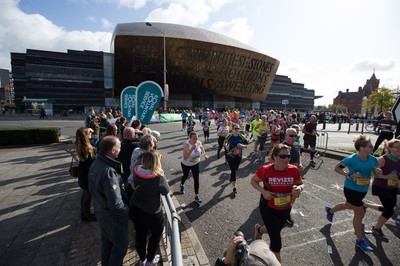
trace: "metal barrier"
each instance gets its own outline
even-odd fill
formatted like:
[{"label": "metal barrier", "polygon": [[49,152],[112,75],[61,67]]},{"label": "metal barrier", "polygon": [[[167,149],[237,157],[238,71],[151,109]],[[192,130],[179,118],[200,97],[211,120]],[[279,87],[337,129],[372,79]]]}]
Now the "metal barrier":
[{"label": "metal barrier", "polygon": [[168,255],[168,259],[172,264],[174,266],[183,266],[182,249],[180,240],[179,221],[177,212],[173,203],[170,195],[168,194],[162,197],[162,203],[164,207],[166,214],[167,218],[164,233],[164,241]]},{"label": "metal barrier", "polygon": [[317,138],[316,148],[316,152],[315,156],[319,157],[325,155],[328,147],[328,137],[329,139],[328,132],[325,130],[320,130],[317,132],[319,136]]}]

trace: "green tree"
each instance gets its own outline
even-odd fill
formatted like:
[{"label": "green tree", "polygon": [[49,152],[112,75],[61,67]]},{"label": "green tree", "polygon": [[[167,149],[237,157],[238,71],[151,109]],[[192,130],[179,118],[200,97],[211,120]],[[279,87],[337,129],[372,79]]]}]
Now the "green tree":
[{"label": "green tree", "polygon": [[383,87],[377,89],[370,94],[367,101],[367,108],[371,109],[372,108],[376,108],[379,112],[383,112],[387,111],[391,109],[397,97],[394,93],[394,90],[387,88]]},{"label": "green tree", "polygon": [[343,105],[330,104],[328,107],[328,110],[332,111],[334,113],[343,111],[347,108]]}]

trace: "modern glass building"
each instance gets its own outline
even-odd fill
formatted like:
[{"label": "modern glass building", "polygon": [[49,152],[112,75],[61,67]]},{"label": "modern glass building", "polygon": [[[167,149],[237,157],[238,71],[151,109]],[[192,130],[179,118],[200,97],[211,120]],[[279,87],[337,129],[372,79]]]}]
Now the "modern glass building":
[{"label": "modern glass building", "polygon": [[22,99],[52,99],[54,111],[60,111],[66,109],[78,109],[83,110],[83,106],[104,106],[105,93],[104,70],[104,52],[67,50],[67,53],[33,50],[29,49],[24,53],[11,53],[11,62],[15,93],[15,102],[18,109],[24,109],[25,105]]},{"label": "modern glass building", "polygon": [[[67,53],[33,50],[29,49],[24,53],[11,53],[11,61],[15,92],[15,102],[22,110],[25,106],[23,99],[37,98],[42,99],[52,99],[55,112],[67,109],[82,110],[90,106],[110,106],[117,107],[121,91],[128,86],[138,86],[142,81],[153,80],[168,92],[167,109],[197,108],[210,108],[219,110],[236,108],[253,109],[265,109],[312,110],[314,102],[314,91],[306,89],[303,84],[293,83],[289,77],[276,74],[279,65],[279,61],[231,38],[206,30],[181,25],[161,23],[127,23],[117,25],[113,34],[110,53],[101,52],[68,50]],[[287,104],[283,106],[284,99]]]},{"label": "modern glass building", "polygon": [[164,83],[168,84],[169,92],[168,107],[179,108],[212,108],[217,109],[240,108],[257,108],[267,95],[279,65],[279,61],[273,58],[263,54],[244,44],[220,34],[202,29],[182,25],[162,23],[128,23],[117,25],[114,31],[112,42],[112,52],[114,56],[114,96],[118,96],[124,88],[132,85],[136,86],[147,80],[152,80],[164,87]]}]

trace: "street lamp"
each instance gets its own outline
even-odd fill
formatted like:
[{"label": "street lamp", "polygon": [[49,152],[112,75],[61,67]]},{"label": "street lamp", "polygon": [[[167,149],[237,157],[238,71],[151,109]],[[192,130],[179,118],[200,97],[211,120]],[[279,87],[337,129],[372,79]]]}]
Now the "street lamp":
[{"label": "street lamp", "polygon": [[166,112],[167,108],[167,107],[168,93],[169,95],[168,89],[168,85],[166,81],[166,75],[167,71],[166,66],[166,43],[165,34],[164,30],[161,30],[154,26],[149,22],[146,22],[146,25],[151,27],[159,32],[163,34],[163,72],[164,86],[163,91],[164,89],[164,95],[163,108]]}]

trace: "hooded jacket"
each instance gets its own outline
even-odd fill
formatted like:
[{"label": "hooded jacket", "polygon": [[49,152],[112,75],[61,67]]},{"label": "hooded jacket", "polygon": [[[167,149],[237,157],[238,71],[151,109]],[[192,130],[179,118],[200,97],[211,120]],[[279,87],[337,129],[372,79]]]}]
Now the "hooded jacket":
[{"label": "hooded jacket", "polygon": [[132,197],[130,202],[131,206],[135,206],[144,212],[151,214],[157,213],[161,211],[161,195],[167,195],[170,190],[167,180],[162,176],[158,176],[151,173],[149,169],[144,169],[139,165],[134,168],[133,175],[133,179],[135,186],[135,191]]}]

